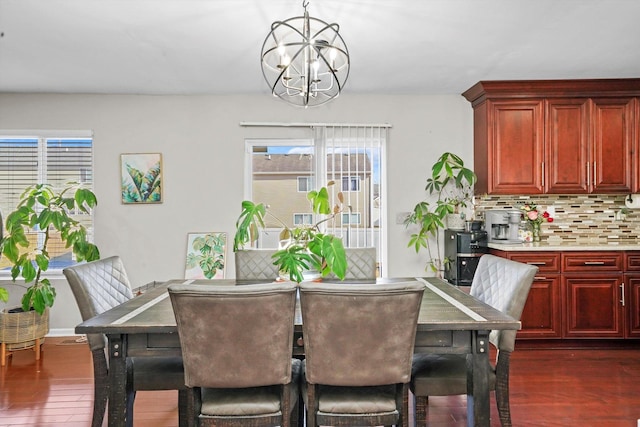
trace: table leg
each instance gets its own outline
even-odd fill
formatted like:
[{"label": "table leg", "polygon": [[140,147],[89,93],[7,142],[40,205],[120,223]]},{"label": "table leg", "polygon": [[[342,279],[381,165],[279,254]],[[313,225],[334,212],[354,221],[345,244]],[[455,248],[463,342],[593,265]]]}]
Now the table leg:
[{"label": "table leg", "polygon": [[109,349],[109,387],[108,414],[108,427],[121,427],[126,425],[127,393],[126,383],[127,379],[126,360],[126,336],[122,335],[108,335]]},{"label": "table leg", "polygon": [[473,334],[472,353],[468,356],[467,404],[468,426],[486,427],[490,427],[490,408],[489,385],[489,331],[475,331]]}]

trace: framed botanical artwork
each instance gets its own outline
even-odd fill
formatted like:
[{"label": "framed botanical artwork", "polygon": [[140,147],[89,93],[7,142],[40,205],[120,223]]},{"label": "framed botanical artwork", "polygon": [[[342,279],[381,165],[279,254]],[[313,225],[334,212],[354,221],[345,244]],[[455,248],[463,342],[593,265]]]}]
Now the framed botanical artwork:
[{"label": "framed botanical artwork", "polygon": [[127,204],[137,204],[162,203],[162,153],[126,153],[121,155],[121,183],[122,203]]},{"label": "framed botanical artwork", "polygon": [[187,238],[187,247],[185,277],[187,279],[224,279],[225,275],[227,238],[227,234],[223,232],[209,232],[207,233],[188,233]]}]

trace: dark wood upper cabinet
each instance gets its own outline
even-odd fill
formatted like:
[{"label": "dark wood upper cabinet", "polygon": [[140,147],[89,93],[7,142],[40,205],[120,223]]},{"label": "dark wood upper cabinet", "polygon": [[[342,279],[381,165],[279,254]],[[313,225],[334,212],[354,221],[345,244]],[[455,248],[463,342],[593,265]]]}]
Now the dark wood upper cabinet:
[{"label": "dark wood upper cabinet", "polygon": [[543,189],[542,171],[543,149],[543,134],[542,130],[543,116],[543,100],[516,100],[512,101],[488,101],[487,121],[493,124],[480,144],[486,145],[487,157],[487,168],[482,170],[486,173],[486,180],[488,184],[487,192],[491,194],[541,193]]},{"label": "dark wood upper cabinet", "polygon": [[633,98],[592,98],[593,110],[591,117],[591,145],[592,174],[591,192],[598,193],[628,193],[632,191],[633,182],[632,159],[634,151],[633,142],[634,131],[640,130],[635,120],[635,102],[638,102]]},{"label": "dark wood upper cabinet", "polygon": [[577,194],[588,193],[590,190],[588,182],[589,176],[588,168],[589,160],[589,100],[582,98],[577,99],[563,98],[546,100],[545,131],[545,164],[547,165],[545,179],[547,193],[570,194]]},{"label": "dark wood upper cabinet", "polygon": [[640,79],[604,79],[600,80],[501,81],[481,81],[462,94],[472,103],[474,111],[474,170],[479,177],[475,189],[477,194],[544,194],[625,193],[640,191],[640,157],[638,153],[640,142]]}]

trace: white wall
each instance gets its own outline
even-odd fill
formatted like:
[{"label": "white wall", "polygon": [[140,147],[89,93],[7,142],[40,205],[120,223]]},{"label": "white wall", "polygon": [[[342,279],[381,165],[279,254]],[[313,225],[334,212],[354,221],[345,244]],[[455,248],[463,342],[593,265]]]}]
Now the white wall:
[{"label": "white wall", "polygon": [[[472,164],[473,117],[471,105],[460,95],[424,96],[358,95],[345,94],[322,107],[305,109],[295,108],[267,95],[201,96],[56,95],[46,94],[0,94],[0,129],[88,129],[94,131],[94,187],[99,203],[95,211],[95,239],[103,257],[117,254],[121,256],[134,286],[152,281],[183,277],[187,232],[226,231],[231,240],[243,195],[244,139],[251,137],[289,137],[305,131],[291,128],[263,129],[240,127],[239,122],[321,122],[344,123],[388,123],[392,125],[388,147],[388,183],[386,212],[389,219],[387,276],[423,276],[426,256],[407,248],[408,232],[403,225],[395,225],[396,213],[408,211],[425,196],[424,188],[431,165],[443,151],[451,151],[461,155],[468,164]],[[163,153],[164,181],[163,203],[158,205],[122,205],[120,195],[119,154],[134,152],[159,152]],[[65,280],[54,281],[59,295],[52,310],[51,329],[72,329],[81,319]],[[234,277],[232,251],[228,255],[227,277]]]}]

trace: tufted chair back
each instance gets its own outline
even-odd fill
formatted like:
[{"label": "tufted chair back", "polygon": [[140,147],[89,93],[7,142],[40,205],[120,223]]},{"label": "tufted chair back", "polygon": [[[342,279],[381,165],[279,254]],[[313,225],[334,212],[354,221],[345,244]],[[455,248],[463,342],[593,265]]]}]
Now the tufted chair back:
[{"label": "tufted chair back", "polygon": [[278,250],[274,249],[249,249],[247,250],[239,250],[235,252],[235,266],[236,280],[240,281],[245,280],[270,281],[278,278],[279,272],[277,267],[273,262],[272,255]]},{"label": "tufted chair back", "polygon": [[[110,257],[64,269],[63,272],[67,279],[78,305],[83,320],[87,320],[116,306],[132,298],[133,294],[124,266],[119,256]],[[87,337],[91,350],[103,349],[105,345],[104,335],[100,334],[89,334]]]},{"label": "tufted chair back", "polygon": [[[534,266],[491,255],[487,253],[481,257],[472,282],[470,293],[480,300],[515,319],[520,319],[531,286],[538,268]],[[513,352],[517,331],[513,330],[496,331],[490,333],[490,342],[500,350]]]},{"label": "tufted chair back", "polygon": [[[375,247],[364,247],[360,248],[345,248],[347,263],[347,272],[346,270],[345,280],[375,280],[377,275],[377,267],[376,263],[377,253]],[[327,280],[337,279],[334,273],[330,273],[326,277]]]}]

